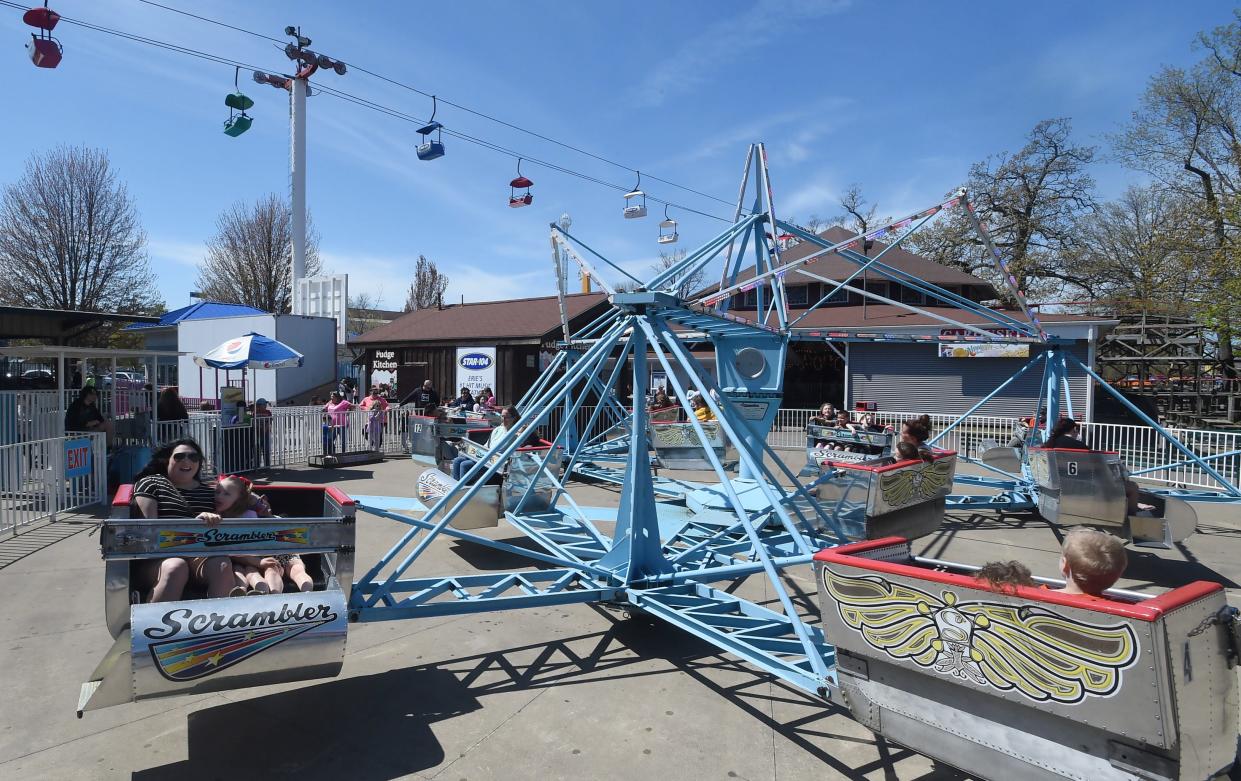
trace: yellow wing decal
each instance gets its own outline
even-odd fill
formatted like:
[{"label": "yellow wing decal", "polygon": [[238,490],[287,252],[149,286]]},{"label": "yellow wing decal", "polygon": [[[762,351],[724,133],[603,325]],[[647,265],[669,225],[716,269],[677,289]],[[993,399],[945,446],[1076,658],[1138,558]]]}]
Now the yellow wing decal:
[{"label": "yellow wing decal", "polygon": [[824,585],[835,601],[841,618],[848,626],[859,631],[868,644],[896,658],[908,658],[923,666],[929,665],[938,654],[931,644],[938,637],[935,622],[929,617],[930,611],[943,605],[942,601],[922,591],[871,576],[855,578],[838,574],[825,567],[822,572]]},{"label": "yellow wing decal", "polygon": [[881,476],[880,481],[881,496],[886,503],[894,507],[899,507],[915,501],[924,501],[936,497],[944,487],[949,484],[952,466],[948,459],[941,459],[932,463],[917,467],[904,469]]},{"label": "yellow wing decal", "polygon": [[1032,700],[1073,704],[1089,696],[1109,697],[1121,687],[1123,671],[1137,661],[1139,651],[1137,635],[1123,620],[1109,625],[1090,624],[1053,613],[1044,607],[979,601],[959,602],[955,592],[945,589],[939,596],[875,575],[850,577],[823,567],[822,582],[845,625],[859,633],[866,644],[894,659],[906,659],[930,671],[974,685],[1016,692]]},{"label": "yellow wing decal", "polygon": [[920,491],[922,498],[927,499],[937,496],[939,492],[950,484],[952,467],[952,462],[944,457],[932,463],[924,470]]},{"label": "yellow wing decal", "polygon": [[916,471],[912,469],[906,469],[880,476],[880,486],[882,499],[890,506],[899,507],[911,502],[914,496]]},{"label": "yellow wing decal", "polygon": [[972,646],[981,654],[979,665],[990,684],[999,689],[1016,689],[1031,699],[1073,703],[1081,701],[1086,695],[1107,696],[1115,692],[1121,682],[1121,671],[1134,663],[1138,653],[1137,639],[1131,627],[1123,622],[1108,626],[1092,625],[1057,615],[1039,607],[974,603],[960,606],[961,612],[972,617],[976,623]]}]

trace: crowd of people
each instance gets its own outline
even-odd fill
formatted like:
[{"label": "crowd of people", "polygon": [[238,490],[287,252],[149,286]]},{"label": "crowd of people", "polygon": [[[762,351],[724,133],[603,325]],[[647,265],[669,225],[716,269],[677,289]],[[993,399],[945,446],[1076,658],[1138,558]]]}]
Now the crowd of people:
[{"label": "crowd of people", "polygon": [[[270,509],[245,476],[225,475],[208,484],[200,478],[204,454],[195,440],[181,436],[157,449],[149,464],[135,477],[134,512],[143,517],[195,518],[212,527],[227,518],[257,518],[270,514]],[[297,556],[205,556],[188,558],[172,557],[146,562],[136,578],[134,600],[175,601],[192,585],[210,597],[278,593],[288,588],[303,590],[313,587],[304,563]],[[1109,534],[1085,529],[1071,531],[1066,537],[1060,562],[1065,593],[1098,596],[1113,584],[1125,567],[1124,544]],[[324,450],[331,454],[343,438],[352,408],[366,412],[366,437],[376,449],[382,445],[392,389],[376,384],[360,399],[349,398],[357,389],[344,380],[322,405]],[[824,434],[823,429],[872,433],[896,433],[893,427],[880,424],[871,411],[853,415],[826,402],[810,420],[812,436]],[[893,460],[933,460],[930,415],[922,415],[903,421],[893,448]],[[66,429],[112,433],[111,425],[98,408],[98,391],[87,385],[66,412]],[[978,573],[977,578],[1000,590],[1035,585],[1028,569],[1018,561],[989,562]],[[248,406],[240,406],[229,422],[259,426],[263,466],[270,465],[270,404],[261,397]],[[1046,447],[1089,451],[1076,420],[1065,417],[1052,426]],[[456,411],[490,412],[497,409],[494,393],[485,387],[476,395],[466,386],[443,406]],[[160,391],[155,405],[159,421],[169,424],[188,421],[189,413],[173,386]],[[435,414],[442,404],[440,396],[429,379],[399,402],[421,414]],[[486,447],[496,446],[518,423],[519,411],[512,405],[500,408],[500,423],[491,431]],[[689,406],[698,421],[710,421],[715,417],[705,397],[691,392]],[[647,399],[651,411],[678,408],[677,400],[661,387]],[[451,463],[452,476],[459,481],[476,462],[471,456],[459,455]],[[1125,481],[1130,514],[1154,509],[1139,503],[1136,483]],[[812,443],[816,451],[863,447],[820,437]],[[1043,420],[1030,419],[1028,426],[1043,425]]]}]

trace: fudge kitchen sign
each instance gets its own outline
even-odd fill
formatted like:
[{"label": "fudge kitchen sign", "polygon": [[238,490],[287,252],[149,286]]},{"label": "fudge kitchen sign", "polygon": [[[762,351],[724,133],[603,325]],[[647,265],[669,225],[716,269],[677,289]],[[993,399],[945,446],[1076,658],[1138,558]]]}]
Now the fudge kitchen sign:
[{"label": "fudge kitchen sign", "polygon": [[468,387],[475,395],[485,387],[496,389],[496,347],[463,347],[456,350],[456,383],[450,394],[454,397],[461,387]]},{"label": "fudge kitchen sign", "polygon": [[377,371],[396,371],[399,367],[395,350],[374,350],[372,357],[372,370]]}]

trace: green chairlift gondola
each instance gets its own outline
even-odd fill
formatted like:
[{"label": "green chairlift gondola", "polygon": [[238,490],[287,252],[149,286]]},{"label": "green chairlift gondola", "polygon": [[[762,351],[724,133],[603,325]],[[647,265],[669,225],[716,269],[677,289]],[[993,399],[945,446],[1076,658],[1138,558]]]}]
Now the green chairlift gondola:
[{"label": "green chairlift gondola", "polygon": [[239,67],[235,76],[235,92],[226,95],[224,103],[230,108],[230,117],[224,124],[224,133],[232,137],[236,137],[247,131],[251,127],[253,119],[244,112],[254,106],[254,101],[239,90],[238,81]]}]

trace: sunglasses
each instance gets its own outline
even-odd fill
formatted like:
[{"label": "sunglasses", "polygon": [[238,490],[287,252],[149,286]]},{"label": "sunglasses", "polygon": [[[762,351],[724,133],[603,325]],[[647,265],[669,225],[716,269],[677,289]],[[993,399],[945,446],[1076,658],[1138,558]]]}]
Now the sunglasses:
[{"label": "sunglasses", "polygon": [[197,463],[201,461],[201,456],[196,452],[178,452],[172,454],[172,460],[179,463],[188,459],[191,463]]}]

